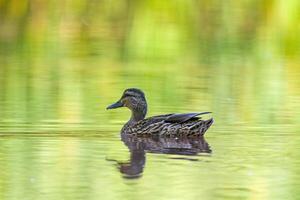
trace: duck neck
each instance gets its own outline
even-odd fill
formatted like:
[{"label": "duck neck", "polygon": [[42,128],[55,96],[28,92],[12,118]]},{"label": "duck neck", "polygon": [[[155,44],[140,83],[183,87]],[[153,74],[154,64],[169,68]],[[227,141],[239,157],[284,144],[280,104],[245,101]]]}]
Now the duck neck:
[{"label": "duck neck", "polygon": [[129,122],[134,123],[144,119],[147,113],[147,105],[146,103],[142,103],[131,109],[131,117],[129,121]]}]

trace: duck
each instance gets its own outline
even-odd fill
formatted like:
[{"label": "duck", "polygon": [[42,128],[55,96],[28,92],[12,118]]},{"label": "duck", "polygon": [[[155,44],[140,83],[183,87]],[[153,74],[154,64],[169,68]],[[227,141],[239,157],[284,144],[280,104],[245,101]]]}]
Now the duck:
[{"label": "duck", "polygon": [[128,122],[124,124],[123,128],[121,129],[121,133],[124,134],[138,136],[167,136],[182,137],[203,136],[204,134],[214,122],[213,118],[208,119],[204,121],[200,116],[212,113],[210,112],[177,113],[174,113],[159,115],[146,118],[147,110],[148,106],[144,92],[140,89],[136,88],[129,88],[125,89],[120,99],[116,102],[110,105],[106,108],[107,110],[114,109],[122,107],[127,107],[131,112],[131,116]]}]

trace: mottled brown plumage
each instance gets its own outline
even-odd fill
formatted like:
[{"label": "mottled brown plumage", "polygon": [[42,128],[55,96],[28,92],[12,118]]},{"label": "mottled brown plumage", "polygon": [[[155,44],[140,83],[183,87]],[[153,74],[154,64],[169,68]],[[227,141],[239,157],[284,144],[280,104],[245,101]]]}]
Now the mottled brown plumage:
[{"label": "mottled brown plumage", "polygon": [[176,114],[170,114],[154,116],[149,118],[145,118],[147,111],[147,104],[145,96],[143,92],[139,89],[134,88],[130,88],[125,90],[120,100],[113,104],[107,107],[107,109],[112,109],[120,107],[128,107],[132,112],[130,120],[126,123],[122,129],[122,133],[126,134],[135,135],[144,135],[171,136],[202,136],[213,123],[213,119],[203,120],[197,116],[211,113],[209,112],[192,113]]}]

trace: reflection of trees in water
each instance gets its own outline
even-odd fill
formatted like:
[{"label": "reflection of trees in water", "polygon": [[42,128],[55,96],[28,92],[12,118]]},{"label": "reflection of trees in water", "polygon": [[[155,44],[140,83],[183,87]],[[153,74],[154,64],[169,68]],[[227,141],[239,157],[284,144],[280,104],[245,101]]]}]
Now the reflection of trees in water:
[{"label": "reflection of trees in water", "polygon": [[179,155],[196,155],[200,153],[212,153],[208,143],[205,141],[204,137],[188,138],[174,138],[162,137],[164,138],[158,137],[139,137],[122,134],[122,140],[129,149],[130,153],[130,160],[127,162],[120,162],[116,161],[117,164],[120,171],[124,176],[126,178],[137,178],[141,176],[146,162],[146,153],[170,154]]}]

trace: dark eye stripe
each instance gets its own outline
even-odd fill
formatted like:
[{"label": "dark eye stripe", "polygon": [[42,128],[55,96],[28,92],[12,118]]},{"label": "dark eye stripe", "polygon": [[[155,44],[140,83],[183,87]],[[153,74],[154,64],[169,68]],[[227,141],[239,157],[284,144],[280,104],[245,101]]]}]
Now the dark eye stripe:
[{"label": "dark eye stripe", "polygon": [[126,93],[125,92],[124,97],[133,97],[136,96],[130,93]]}]

